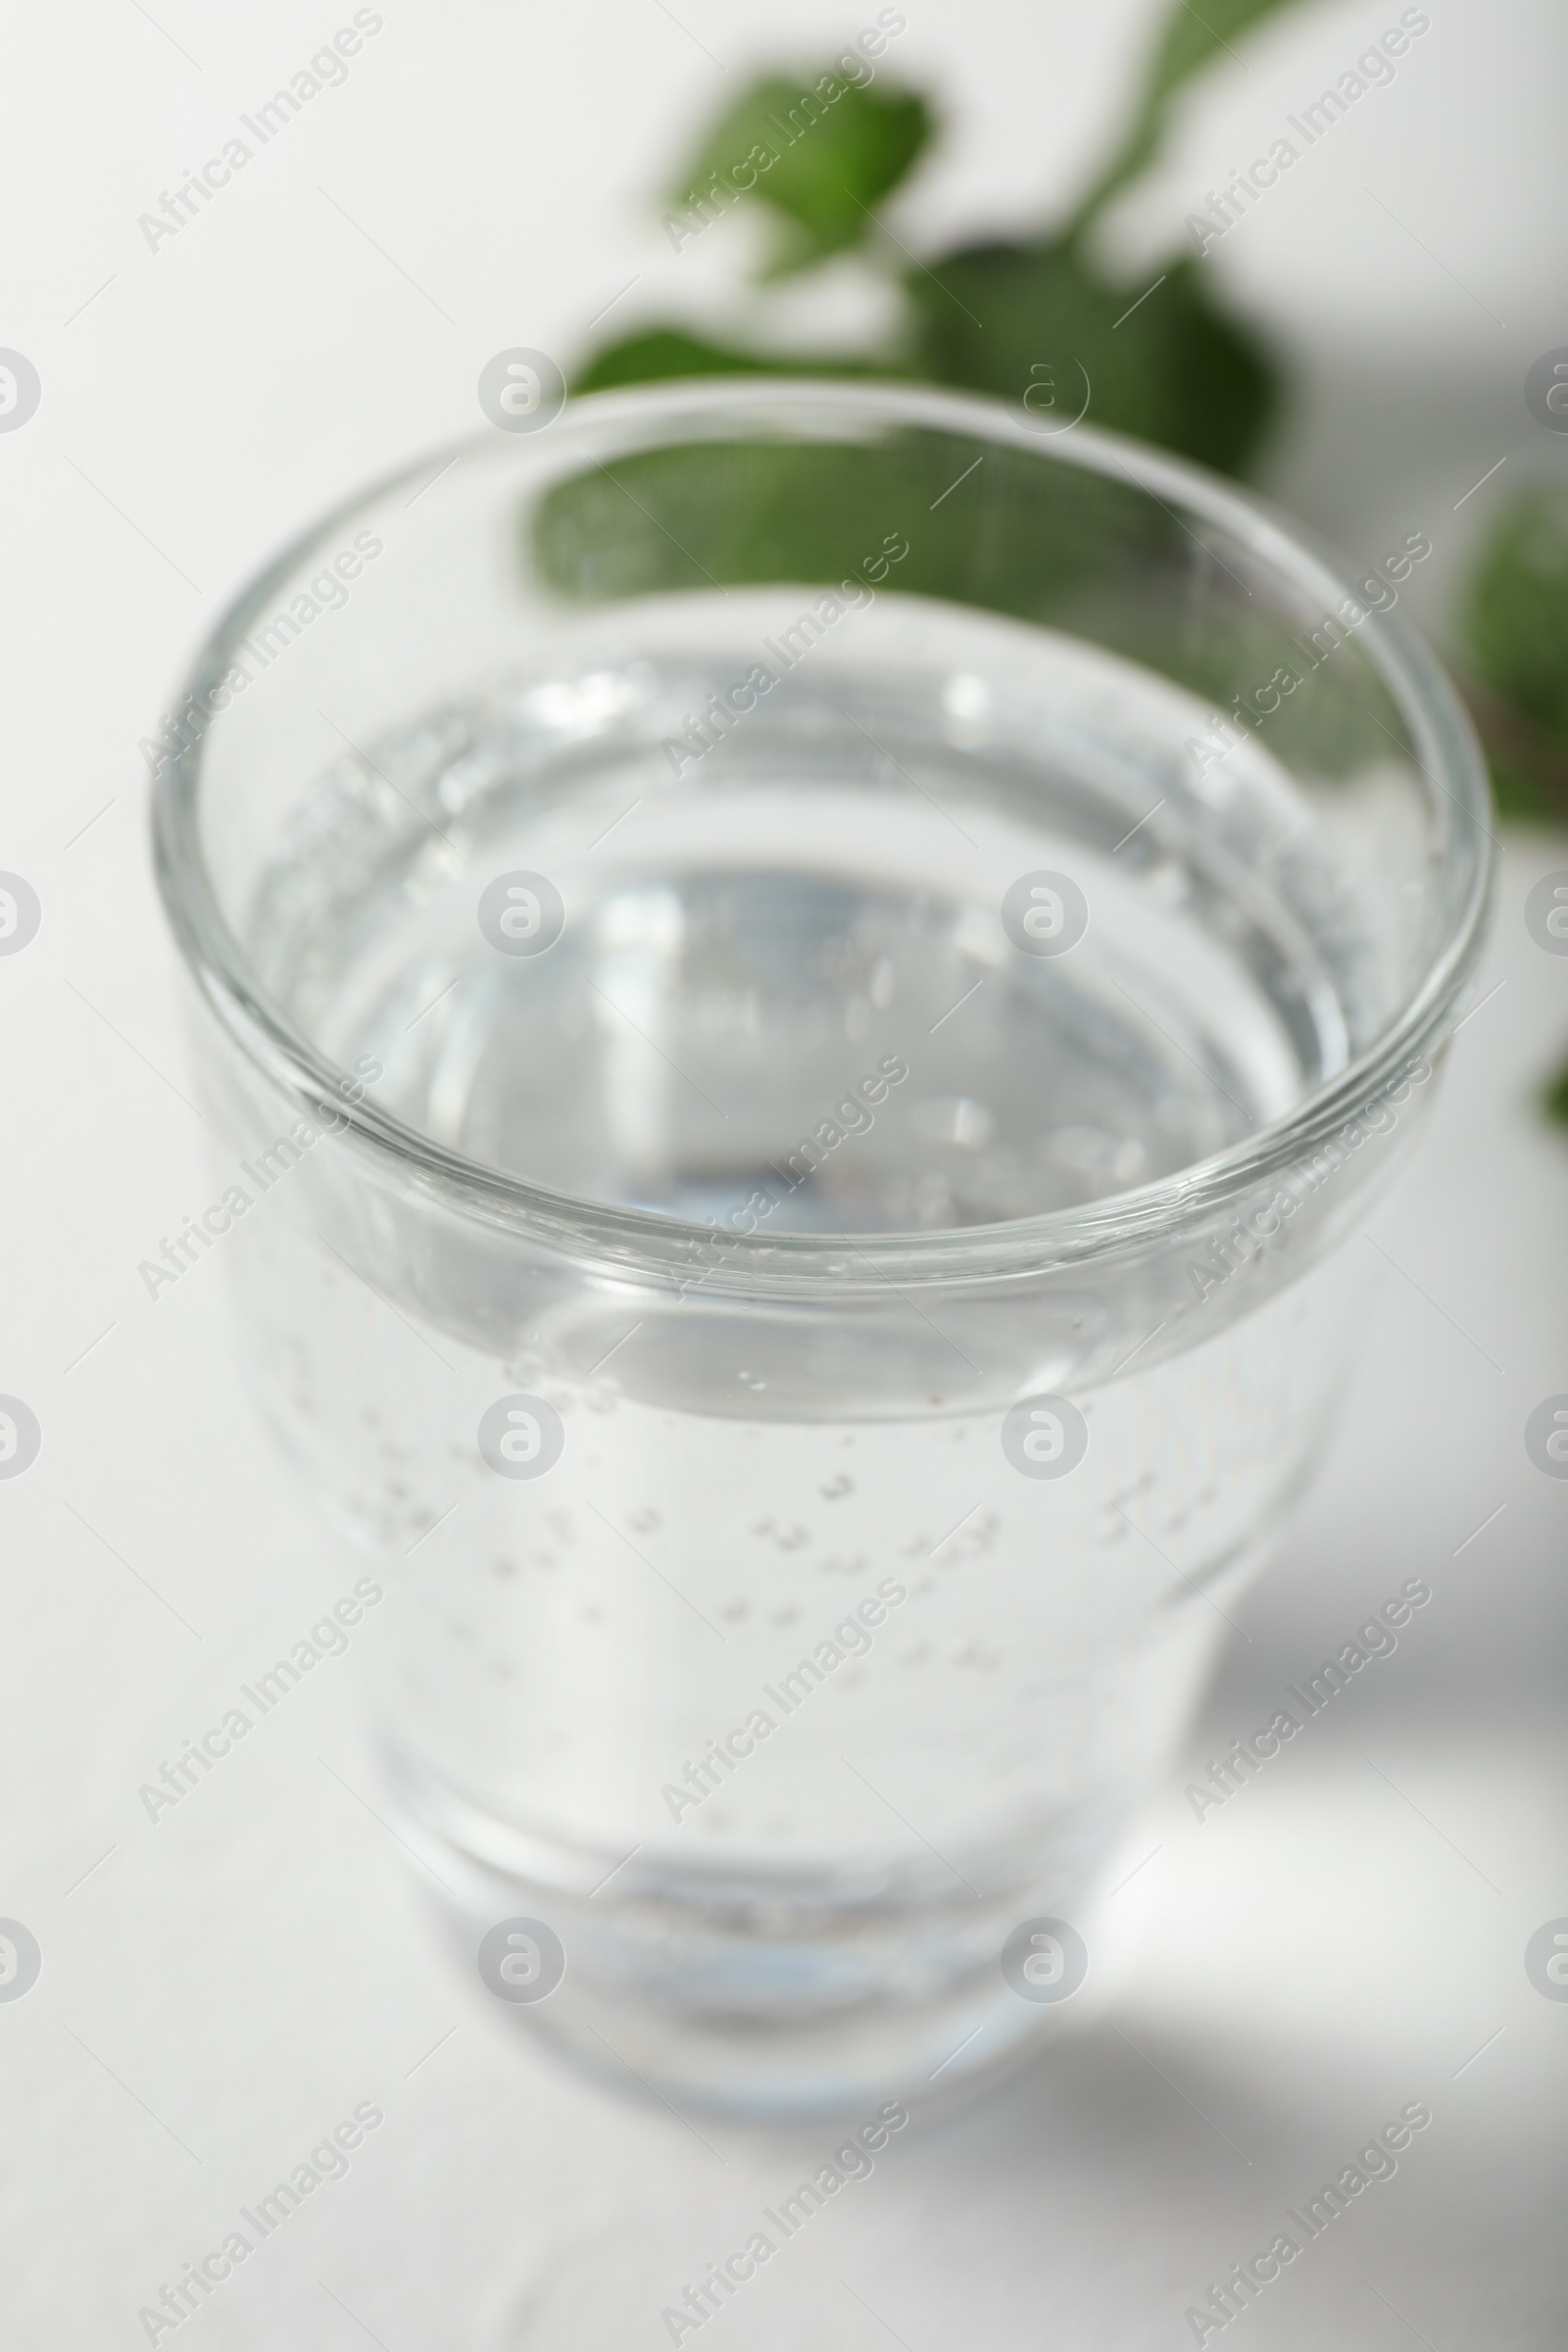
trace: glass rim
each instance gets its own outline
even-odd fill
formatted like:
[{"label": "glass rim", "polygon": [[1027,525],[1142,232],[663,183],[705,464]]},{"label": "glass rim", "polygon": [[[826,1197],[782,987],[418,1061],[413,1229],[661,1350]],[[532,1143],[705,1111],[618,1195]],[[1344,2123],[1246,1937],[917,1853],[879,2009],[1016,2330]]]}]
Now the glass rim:
[{"label": "glass rim", "polygon": [[221,911],[202,850],[200,801],[212,691],[280,587],[355,518],[466,455],[546,457],[566,435],[654,426],[638,447],[692,437],[679,429],[774,410],[943,431],[1102,473],[1226,529],[1254,559],[1327,611],[1357,592],[1348,561],[1251,491],[1156,448],[1087,423],[1044,436],[997,398],[890,381],[741,376],[684,379],[571,398],[538,441],[497,443],[494,431],[466,434],[376,478],[295,536],[229,605],[195,658],[179,699],[201,714],[193,739],[161,763],[151,795],[155,867],[166,917],[202,997],[245,1056],[306,1108],[330,1114],[335,1136],[352,1136],[421,1186],[490,1224],[619,1270],[691,1273],[693,1249],[722,1244],[723,1259],[701,1276],[705,1288],[753,1291],[894,1281],[969,1283],[1093,1261],[1193,1226],[1290,1167],[1445,1043],[1480,954],[1492,876],[1491,800],[1479,742],[1459,697],[1421,636],[1404,621],[1372,608],[1356,640],[1405,724],[1412,762],[1455,808],[1442,871],[1458,882],[1444,936],[1394,1020],[1345,1067],[1255,1132],[1168,1175],[1074,1206],[971,1226],[850,1234],[742,1231],[567,1193],[466,1157],[362,1097],[345,1099],[350,1074],[323,1054],[267,996]]}]

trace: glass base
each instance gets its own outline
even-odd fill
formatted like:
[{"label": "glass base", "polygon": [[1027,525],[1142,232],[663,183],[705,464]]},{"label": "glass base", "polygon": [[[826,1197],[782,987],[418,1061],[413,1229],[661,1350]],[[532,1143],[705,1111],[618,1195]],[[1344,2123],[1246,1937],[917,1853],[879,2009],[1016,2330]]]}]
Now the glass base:
[{"label": "glass base", "polygon": [[1087,1953],[1070,1923],[1084,1904],[1092,1868],[1104,1858],[1114,1825],[1081,1816],[1031,1846],[1027,1874],[1014,1869],[1003,1893],[980,1893],[934,1860],[928,1885],[912,1874],[899,1886],[793,1885],[778,1878],[654,1884],[632,1857],[609,1874],[590,1858],[538,1848],[556,1866],[530,1872],[478,1857],[485,1816],[461,1815],[467,1836],[455,1837],[452,1799],[437,1829],[427,1787],[415,1795],[405,1771],[395,1781],[403,1835],[450,1894],[439,1910],[464,1965],[539,2041],[615,2092],[700,2114],[761,2124],[870,2115],[882,2104],[918,2099],[922,2109],[982,2088],[1051,2032],[1087,1973]]}]

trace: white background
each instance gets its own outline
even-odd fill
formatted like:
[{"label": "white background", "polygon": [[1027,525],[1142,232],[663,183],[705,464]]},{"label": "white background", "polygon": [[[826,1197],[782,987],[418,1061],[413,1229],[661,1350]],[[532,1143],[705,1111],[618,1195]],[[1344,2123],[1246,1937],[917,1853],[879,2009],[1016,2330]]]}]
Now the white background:
[{"label": "white background", "polygon": [[[354,1717],[351,1660],[321,1673],[191,1801],[150,1826],[135,1788],[360,1573],[318,1527],[253,1426],[219,1266],[149,1301],[134,1269],[208,1193],[169,948],[149,882],[141,738],[222,603],[283,539],[357,483],[478,423],[474,379],[497,348],[535,345],[572,364],[587,323],[716,307],[749,232],[730,222],[677,258],[659,231],[657,196],[694,123],[760,62],[808,63],[875,11],[686,0],[555,9],[390,0],[344,86],[324,92],[181,234],[150,252],[136,220],[352,17],[349,6],[61,0],[13,19],[0,119],[0,338],[38,368],[42,407],[0,445],[1,862],[38,890],[44,928],[0,973],[5,1126],[0,1385],[39,1412],[44,1454],[0,1494],[0,1902],[44,1947],[40,1983],[0,2014],[0,2327],[26,2351],[143,2343],[135,2313],[362,2099],[387,2115],[353,2162],[178,2332],[181,2345],[458,2352],[531,2274],[569,2279],[568,2241],[608,2220],[624,2242],[635,2328],[551,2331],[598,2352],[665,2341],[657,2308],[825,2153],[832,2134],[754,2140],[612,2102],[548,2069],[445,1949],[406,1857],[352,1790],[373,1790]],[[1567,1489],[1534,1470],[1520,1441],[1528,1410],[1567,1385],[1568,1147],[1538,1124],[1531,1095],[1568,1048],[1568,967],[1526,937],[1522,896],[1568,849],[1544,834],[1509,840],[1488,970],[1420,1169],[1371,1229],[1393,1260],[1331,1468],[1273,1574],[1251,1594],[1193,1755],[1214,1754],[1412,1573],[1436,1595],[1399,1644],[1239,1801],[1198,1826],[1173,1785],[1131,1839],[1095,1932],[1103,1966],[1061,2018],[1060,2050],[987,2108],[916,2120],[801,2250],[795,2273],[704,2330],[710,2344],[1180,2346],[1186,2309],[1407,2100],[1428,2101],[1433,2127],[1236,2327],[1260,2347],[1550,2347],[1562,2336],[1563,2057],[1568,2012],[1526,1983],[1525,1938],[1568,1907],[1560,1700]],[[1548,0],[1432,0],[1433,29],[1207,261],[1296,359],[1301,395],[1270,460],[1269,486],[1361,559],[1421,528],[1437,549],[1414,587],[1440,635],[1473,539],[1500,497],[1568,464],[1521,399],[1529,362],[1565,341],[1562,101],[1568,22]],[[893,221],[910,245],[1028,223],[1083,182],[1152,18],[1145,0],[912,0],[888,65],[941,94],[951,132]],[[1307,4],[1218,71],[1182,114],[1165,167],[1114,225],[1130,270],[1399,12]],[[864,293],[848,268],[817,298],[834,332],[850,332]]]}]

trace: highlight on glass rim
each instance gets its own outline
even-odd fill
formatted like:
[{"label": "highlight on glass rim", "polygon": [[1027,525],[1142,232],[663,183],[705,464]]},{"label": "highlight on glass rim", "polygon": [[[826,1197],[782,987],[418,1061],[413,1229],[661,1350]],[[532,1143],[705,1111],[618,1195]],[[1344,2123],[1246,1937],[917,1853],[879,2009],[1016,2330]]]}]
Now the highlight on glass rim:
[{"label": "highlight on glass rim", "polygon": [[164,1],[19,24],[0,395],[13,724],[0,808],[0,998],[10,1081],[0,1465],[12,1799],[0,1851],[0,2051],[12,2148],[0,2312],[17,2344],[645,2352],[958,2352],[991,2342],[1554,2351],[1563,2336],[1556,2122],[1568,2070],[1568,1885],[1560,1838],[1568,1473],[1568,340],[1556,127],[1568,30],[1544,0],[1115,0],[1099,10],[616,0],[594,12],[284,5],[262,23]]}]

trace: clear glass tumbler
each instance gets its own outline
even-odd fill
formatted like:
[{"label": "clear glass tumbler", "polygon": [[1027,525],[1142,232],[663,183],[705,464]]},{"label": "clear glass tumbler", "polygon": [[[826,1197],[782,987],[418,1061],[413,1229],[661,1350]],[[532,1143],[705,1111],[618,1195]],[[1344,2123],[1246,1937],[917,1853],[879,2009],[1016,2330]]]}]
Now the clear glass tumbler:
[{"label": "clear glass tumbler", "polygon": [[274,564],[217,630],[159,747],[155,824],[164,900],[201,999],[195,1026],[221,1161],[188,1248],[222,1249],[243,1294],[244,1357],[270,1423],[385,1591],[378,1724],[404,1825],[458,1895],[485,1983],[584,2066],[756,2116],[837,2109],[997,2063],[1082,1973],[1072,1919],[1120,1826],[1164,1770],[1229,1615],[1318,1455],[1373,1269],[1354,1235],[1417,1130],[1476,954],[1488,880],[1485,782],[1457,702],[1393,609],[1430,543],[1415,533],[1363,577],[1309,547],[1250,499],[1152,451],[997,404],[906,388],[758,380],[620,393],[527,416],[345,507]]}]

